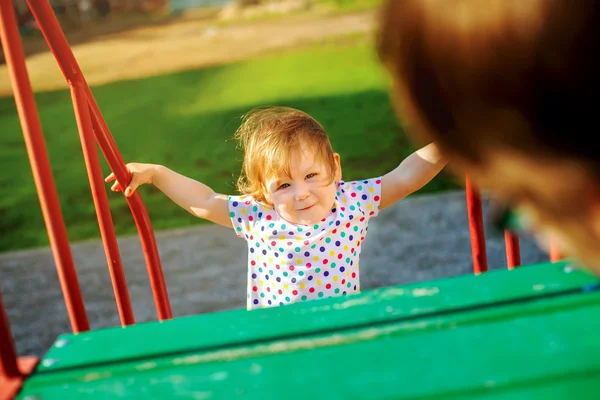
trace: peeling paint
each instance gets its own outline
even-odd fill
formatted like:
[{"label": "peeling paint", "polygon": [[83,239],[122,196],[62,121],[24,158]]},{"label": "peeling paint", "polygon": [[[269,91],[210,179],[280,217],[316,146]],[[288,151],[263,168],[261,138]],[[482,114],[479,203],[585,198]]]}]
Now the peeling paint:
[{"label": "peeling paint", "polygon": [[101,379],[109,378],[112,376],[111,372],[107,371],[100,373],[91,373],[87,374],[80,378],[79,379],[79,380],[84,382],[88,382]]},{"label": "peeling paint", "polygon": [[371,303],[371,300],[369,296],[365,296],[359,297],[357,296],[356,298],[352,299],[350,299],[342,303],[337,303],[332,306],[336,309],[345,309],[357,306]]},{"label": "peeling paint", "polygon": [[210,379],[214,381],[222,381],[227,379],[229,375],[228,372],[224,371],[220,371],[222,372],[216,372],[210,375],[209,378]]},{"label": "peeling paint", "polygon": [[229,349],[225,349],[212,352],[177,358],[172,360],[174,366],[186,365],[253,357],[305,350],[331,346],[345,345],[361,341],[370,340],[389,335],[396,332],[405,331],[409,332],[426,328],[432,325],[426,321],[419,321],[405,324],[383,327],[362,329],[348,334],[335,334],[327,336],[312,338],[289,340],[285,340],[273,342],[267,345],[259,345],[251,347],[244,347]]},{"label": "peeling paint", "polygon": [[307,310],[309,311],[304,313],[310,314],[318,312],[328,311],[331,310],[331,306],[327,305],[328,306],[317,307],[313,307]]},{"label": "peeling paint", "polygon": [[434,287],[430,288],[416,288],[412,290],[412,295],[415,297],[431,296],[436,294],[439,293],[439,289],[437,287]]},{"label": "peeling paint", "polygon": [[157,367],[157,364],[154,362],[148,362],[135,366],[135,369],[139,371],[143,371],[152,369]]},{"label": "peeling paint", "polygon": [[405,289],[401,288],[390,287],[392,288],[387,288],[381,292],[380,297],[382,299],[386,299],[394,297],[403,296],[407,293],[406,292]]},{"label": "peeling paint", "polygon": [[262,371],[262,366],[258,365],[260,364],[253,363],[250,368],[250,373],[254,375],[257,375],[261,373]]}]

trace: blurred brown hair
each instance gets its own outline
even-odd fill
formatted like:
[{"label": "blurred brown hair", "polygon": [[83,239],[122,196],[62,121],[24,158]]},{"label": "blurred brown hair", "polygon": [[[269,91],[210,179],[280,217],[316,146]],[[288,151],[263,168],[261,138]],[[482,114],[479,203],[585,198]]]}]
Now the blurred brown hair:
[{"label": "blurred brown hair", "polygon": [[256,201],[265,202],[265,180],[281,173],[290,174],[290,162],[292,153],[303,148],[313,152],[317,161],[324,164],[333,182],[334,172],[336,167],[332,148],[326,132],[319,122],[306,113],[296,109],[287,107],[265,107],[253,109],[243,116],[241,125],[233,137],[239,141],[244,154],[242,172],[237,182],[238,190],[243,194],[252,196]]},{"label": "blurred brown hair", "polygon": [[496,146],[549,157],[557,155],[589,163],[598,172],[600,151],[590,143],[598,130],[597,122],[600,67],[598,1],[590,0],[386,0],[381,9],[378,48],[380,58],[391,74],[394,82],[394,101],[410,131],[419,140],[428,141],[435,140],[450,155],[456,154],[473,162],[482,162],[482,152]]}]

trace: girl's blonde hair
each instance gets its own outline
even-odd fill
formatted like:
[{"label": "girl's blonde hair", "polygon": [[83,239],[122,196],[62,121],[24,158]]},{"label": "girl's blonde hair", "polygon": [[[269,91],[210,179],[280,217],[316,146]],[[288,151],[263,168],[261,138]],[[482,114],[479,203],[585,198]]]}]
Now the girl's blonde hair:
[{"label": "girl's blonde hair", "polygon": [[265,197],[266,190],[265,183],[268,178],[284,173],[290,176],[290,162],[292,154],[296,151],[304,149],[313,153],[317,162],[322,162],[331,178],[330,184],[334,180],[335,163],[333,150],[327,134],[322,125],[309,115],[299,110],[287,107],[263,107],[254,109],[242,116],[242,123],[234,136],[244,153],[244,157],[241,174],[237,182],[237,187],[241,194],[252,196],[256,201],[263,202],[267,201]]}]

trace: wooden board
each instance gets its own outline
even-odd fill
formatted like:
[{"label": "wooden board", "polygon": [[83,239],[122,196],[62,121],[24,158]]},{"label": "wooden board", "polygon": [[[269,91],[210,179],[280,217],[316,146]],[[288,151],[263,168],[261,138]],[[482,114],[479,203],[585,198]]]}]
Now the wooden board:
[{"label": "wooden board", "polygon": [[479,276],[468,276],[368,291],[354,296],[313,301],[279,308],[254,311],[236,310],[144,324],[126,328],[113,328],[60,337],[25,384],[19,398],[36,395],[45,400],[83,396],[87,399],[105,398],[282,399],[459,399],[472,398],[495,399],[561,399],[566,398],[597,399],[600,386],[600,295],[597,278],[584,271],[566,268],[566,263],[546,263],[508,271],[495,271]]}]

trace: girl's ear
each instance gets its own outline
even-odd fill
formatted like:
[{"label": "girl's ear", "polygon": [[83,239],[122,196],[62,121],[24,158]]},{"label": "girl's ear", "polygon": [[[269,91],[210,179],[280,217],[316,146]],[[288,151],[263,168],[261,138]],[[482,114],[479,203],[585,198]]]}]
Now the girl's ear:
[{"label": "girl's ear", "polygon": [[335,166],[334,177],[334,181],[336,182],[341,181],[342,177],[342,172],[340,160],[340,156],[337,152],[333,154]]}]

